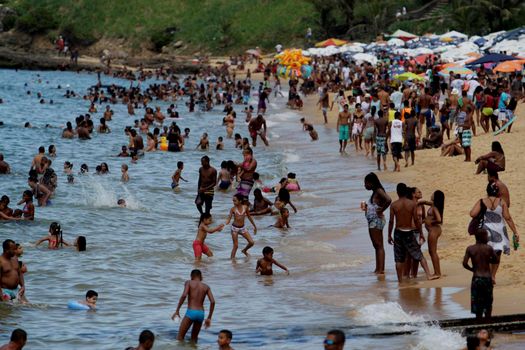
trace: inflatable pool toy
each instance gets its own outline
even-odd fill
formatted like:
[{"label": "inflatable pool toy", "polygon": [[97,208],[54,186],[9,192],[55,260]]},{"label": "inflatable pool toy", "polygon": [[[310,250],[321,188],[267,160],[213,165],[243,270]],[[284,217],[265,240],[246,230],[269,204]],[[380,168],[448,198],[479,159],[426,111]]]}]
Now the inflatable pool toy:
[{"label": "inflatable pool toy", "polygon": [[69,301],[67,305],[68,309],[75,310],[82,310],[87,311],[85,310],[90,310],[90,307],[86,305],[80,303],[76,301]]},{"label": "inflatable pool toy", "polygon": [[163,135],[160,139],[160,147],[159,147],[161,151],[167,151],[168,149],[168,145],[167,138],[164,136]]},{"label": "inflatable pool toy", "polygon": [[494,132],[493,133],[494,137],[495,136],[503,132],[504,131],[515,121],[516,117],[514,116],[505,124],[498,130]]},{"label": "inflatable pool toy", "polygon": [[291,192],[300,191],[299,185],[296,183],[289,183],[286,185],[286,189]]}]

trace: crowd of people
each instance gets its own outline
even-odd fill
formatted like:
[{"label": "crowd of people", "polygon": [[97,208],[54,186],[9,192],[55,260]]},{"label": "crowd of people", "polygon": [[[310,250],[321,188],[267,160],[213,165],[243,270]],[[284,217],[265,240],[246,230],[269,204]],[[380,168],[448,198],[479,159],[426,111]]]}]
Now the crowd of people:
[{"label": "crowd of people", "polygon": [[[173,104],[163,113],[154,100],[183,102],[189,115],[198,109],[205,112],[222,108],[225,138],[235,140],[235,145],[242,153],[242,161],[224,160],[219,172],[211,165],[208,155],[201,158],[195,202],[200,217],[193,249],[197,265],[204,255],[213,256],[213,251],[204,243],[208,235],[222,230],[231,223],[232,250],[229,258],[236,259],[240,236],[247,241],[242,253],[248,256],[254,240],[246,226],[247,219],[255,236],[258,228],[252,217],[259,215],[276,215],[276,229],[290,228],[288,206],[298,213],[289,193],[301,190],[295,174],[291,173],[274,186],[266,186],[260,181],[254,152],[259,138],[268,148],[266,114],[273,81],[274,97],[281,93],[276,61],[262,66],[264,77],[259,85],[257,111],[248,105],[252,99],[252,84],[250,71],[241,80],[225,66],[205,68],[200,74],[179,79],[168,70],[160,69],[155,72],[139,69],[134,77],[141,81],[154,76],[166,83],[125,88],[114,85],[104,88],[100,84],[89,89],[83,100],[89,104],[88,112],[75,118],[74,123],[68,122],[62,132],[62,137],[90,140],[92,133],[112,133],[109,123],[116,117],[109,104],[121,103],[127,106],[128,115],[133,117],[138,109],[144,109],[144,116],[123,130],[129,141],[117,156],[139,163],[150,151],[184,152],[190,128],[181,129],[175,120],[165,126],[166,118],[177,119],[180,113]],[[511,121],[518,101],[523,97],[522,75],[518,74],[505,79],[481,69],[476,77],[453,75],[443,77],[438,74],[439,58],[418,65],[406,58],[395,62],[409,70],[426,73],[429,80],[400,83],[388,73],[393,60],[386,55],[377,67],[365,63],[360,65],[335,56],[313,60],[313,74],[301,83],[295,76],[289,79],[288,107],[295,108],[303,105],[299,93],[319,92],[318,106],[322,111],[324,122],[328,123],[328,110],[338,107],[337,127],[339,135],[339,153],[346,153],[348,142],[354,142],[355,152],[377,158],[377,171],[387,170],[386,155],[390,150],[394,163],[393,170],[399,172],[404,157],[406,167],[415,164],[415,150],[423,148],[442,148],[442,155],[465,154],[465,161],[471,161],[471,138],[481,132],[500,129]],[[420,264],[429,280],[443,277],[439,261],[438,244],[444,220],[445,194],[438,189],[426,201],[418,188],[401,183],[397,185],[398,200],[392,201],[374,172],[365,177],[365,188],[373,193],[362,205],[375,253],[375,274],[385,274],[385,257],[383,230],[386,224],[385,213],[389,209],[388,243],[393,245],[397,278],[400,283],[417,275]],[[510,254],[510,243],[504,222],[512,229],[515,249],[520,238],[510,215],[510,192],[498,177],[505,169],[505,157],[501,144],[494,141],[491,152],[475,159],[477,173],[488,172],[487,197],[477,202],[469,215],[480,220],[475,231],[476,245],[468,247],[463,265],[473,271],[472,290],[472,311],[478,317],[491,317],[492,293],[501,254]],[[51,166],[57,150],[52,146],[40,147],[30,166],[28,186],[19,203],[24,209],[9,209],[10,198],[4,194],[0,201],[0,220],[35,220],[34,198],[40,208],[50,204],[58,186],[57,175]],[[178,339],[182,341],[191,327],[191,340],[197,342],[201,326],[210,327],[215,304],[211,288],[202,282],[202,272],[193,269],[172,318],[180,318],[180,310],[188,297],[188,309],[180,324]],[[4,241],[0,273],[3,299],[26,302],[23,264],[17,259],[17,244],[9,239]],[[212,212],[215,191],[231,192],[233,205],[225,222],[212,227]],[[274,250],[266,245],[255,267],[255,273],[271,276],[274,264],[289,274],[289,269],[273,258]],[[85,238],[78,237],[73,245],[63,240],[60,228],[57,222],[48,235],[37,241],[36,246],[46,241],[50,250],[70,245],[85,248]],[[342,349],[346,340],[342,331],[329,332],[324,344],[326,349]],[[237,118],[234,105],[245,105],[245,126],[250,138],[235,133]],[[140,334],[138,349],[151,349],[155,338],[150,330]],[[185,163],[178,162],[170,188],[179,192]],[[220,349],[229,349],[233,332],[224,330],[219,333]],[[69,184],[74,184],[73,163],[64,163],[64,173]],[[208,135],[204,132],[196,148],[205,151],[211,149]],[[312,125],[303,119],[303,127],[314,141],[319,138]],[[0,153],[0,173],[8,174],[13,170]],[[104,103],[106,107],[97,127],[92,116]],[[11,342],[25,344],[26,334],[18,330]],[[96,174],[103,175],[109,172],[108,164],[103,162],[96,167]],[[433,271],[420,250],[426,240]],[[121,166],[122,182],[131,181],[126,163]],[[79,176],[89,173],[88,164],[81,164]],[[216,150],[224,149],[224,137],[218,137]],[[210,303],[208,318],[203,311],[206,297]],[[67,91],[63,98],[74,96],[75,92]],[[263,195],[276,194],[273,202]],[[115,76],[130,77],[130,71]],[[429,234],[425,239],[423,225]],[[331,102],[330,93],[336,94]],[[451,142],[443,143],[445,137]]]}]

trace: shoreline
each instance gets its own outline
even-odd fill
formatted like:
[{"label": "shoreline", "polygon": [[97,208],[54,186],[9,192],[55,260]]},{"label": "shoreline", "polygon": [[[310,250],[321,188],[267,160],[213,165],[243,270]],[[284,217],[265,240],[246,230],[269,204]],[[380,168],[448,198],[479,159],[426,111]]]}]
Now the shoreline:
[{"label": "shoreline", "polygon": [[[469,212],[476,200],[485,196],[486,174],[475,175],[475,162],[465,163],[463,157],[440,157],[440,149],[417,150],[415,164],[407,168],[402,167],[399,173],[392,172],[393,163],[390,152],[387,156],[387,165],[390,170],[378,172],[374,166],[370,171],[376,172],[382,182],[392,184],[403,182],[421,189],[425,199],[429,198],[432,192],[440,188],[445,194],[445,203],[443,231],[438,244],[438,250],[444,277],[431,281],[422,280],[421,277],[398,288],[460,288],[461,290],[452,294],[452,300],[470,312],[470,281],[472,274],[462,267],[461,263],[467,245],[474,244],[474,238],[468,235],[467,228],[470,219]],[[506,171],[500,174],[500,179],[509,187],[511,195],[511,206],[510,211],[519,232],[521,227],[525,226],[525,205],[523,197],[525,193],[522,182],[525,169],[525,164],[520,162],[520,136],[524,127],[525,105],[519,104],[516,113],[518,117],[510,134],[504,133],[494,138],[491,132],[473,137],[472,160],[490,151],[491,142],[496,139],[501,142],[506,153],[507,165]],[[525,285],[525,280],[520,273],[525,267],[522,248],[511,252],[510,256],[503,255],[497,277],[497,284],[494,289],[494,298],[493,315],[520,313],[525,312],[525,307],[514,302]],[[304,107],[299,113],[316,128],[325,127],[336,129],[337,107],[332,111],[328,110],[328,124],[324,124],[322,113],[316,105],[318,97],[316,93],[304,98]],[[359,161],[364,158],[364,151],[356,155],[353,143],[349,142],[347,150],[351,159]],[[386,225],[383,233],[386,251],[392,247],[385,242],[388,234]],[[430,267],[431,262],[425,243],[423,252]],[[334,134],[334,155],[338,149],[337,136]],[[395,193],[389,192],[393,199],[397,197]],[[330,102],[335,94],[330,92]]]}]

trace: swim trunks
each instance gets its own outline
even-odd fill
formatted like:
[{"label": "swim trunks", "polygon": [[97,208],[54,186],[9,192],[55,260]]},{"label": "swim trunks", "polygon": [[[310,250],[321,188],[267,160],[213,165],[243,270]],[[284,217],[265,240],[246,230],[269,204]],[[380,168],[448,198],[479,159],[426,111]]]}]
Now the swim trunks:
[{"label": "swim trunks", "polygon": [[254,181],[252,180],[241,180],[237,188],[237,194],[240,194],[247,198],[248,198],[252,188],[254,184]]},{"label": "swim trunks", "polygon": [[463,130],[461,138],[462,142],[462,147],[466,148],[471,146],[472,132],[471,130]]},{"label": "swim trunks", "polygon": [[220,190],[226,190],[230,187],[231,183],[230,181],[225,180],[221,180],[218,186]]},{"label": "swim trunks", "polygon": [[17,299],[19,291],[19,287],[14,288],[16,289],[11,289],[3,288],[1,289],[2,293],[2,298],[5,300],[13,300]]},{"label": "swim trunks", "polygon": [[171,188],[174,189],[178,187],[179,185],[180,184],[174,182],[171,184]]},{"label": "swim trunks", "polygon": [[401,158],[402,148],[402,143],[400,142],[393,142],[392,144],[391,142],[392,148],[392,153],[393,157],[397,158]]},{"label": "swim trunks", "polygon": [[209,252],[209,249],[207,245],[202,242],[198,240],[195,240],[193,243],[193,248],[195,257],[201,257],[203,253],[206,254]]},{"label": "swim trunks", "polygon": [[386,137],[384,136],[376,136],[376,149],[377,155],[385,155],[387,154],[386,143]]},{"label": "swim trunks", "polygon": [[339,128],[339,140],[342,141],[347,141],[349,138],[349,126],[347,125],[340,125]]},{"label": "swim trunks", "polygon": [[492,310],[493,298],[493,287],[492,278],[488,277],[484,277],[474,276],[471,283],[471,313],[475,314],[486,313]]},{"label": "swim trunks", "polygon": [[204,321],[204,310],[199,310],[187,309],[185,316],[186,317],[188,317],[192,322],[196,322],[201,323]]},{"label": "swim trunks", "polygon": [[492,108],[488,107],[484,107],[482,110],[482,114],[486,116],[492,116],[494,112],[494,110]]},{"label": "swim trunks", "polygon": [[414,230],[407,231],[403,231],[396,229],[394,232],[394,255],[396,263],[404,263],[406,258],[407,252],[414,260],[419,261],[423,258],[423,254],[414,234]]}]

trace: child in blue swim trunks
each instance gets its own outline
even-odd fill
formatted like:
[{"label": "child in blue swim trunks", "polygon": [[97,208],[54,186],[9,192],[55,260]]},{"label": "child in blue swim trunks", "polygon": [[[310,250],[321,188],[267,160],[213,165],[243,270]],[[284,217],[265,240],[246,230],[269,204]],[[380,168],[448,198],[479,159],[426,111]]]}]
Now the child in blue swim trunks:
[{"label": "child in blue swim trunks", "polygon": [[[180,325],[179,331],[177,336],[177,340],[182,341],[189,329],[192,325],[191,341],[197,343],[202,324],[204,322],[206,328],[210,327],[215,305],[215,301],[211,291],[210,287],[202,282],[202,274],[200,270],[196,269],[191,271],[191,280],[186,281],[184,290],[181,296],[176,310],[172,317],[174,319],[180,316],[179,311],[188,296],[188,306],[187,311]],[[210,309],[207,317],[205,320],[204,301],[207,296],[210,302]]]}]

